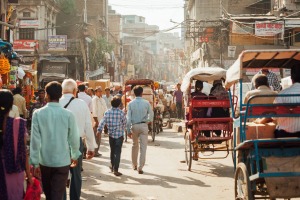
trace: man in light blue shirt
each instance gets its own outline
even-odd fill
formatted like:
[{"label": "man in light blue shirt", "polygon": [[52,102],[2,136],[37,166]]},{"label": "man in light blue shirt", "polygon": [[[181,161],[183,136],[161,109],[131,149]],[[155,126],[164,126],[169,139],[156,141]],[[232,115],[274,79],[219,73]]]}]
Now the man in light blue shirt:
[{"label": "man in light blue shirt", "polygon": [[79,150],[79,133],[73,113],[65,109],[59,104],[59,100],[62,95],[62,88],[60,83],[54,81],[46,84],[46,97],[48,101],[48,104],[42,108],[35,110],[32,118],[30,152],[30,162],[34,167],[35,176],[41,174],[41,178],[46,199],[62,199],[67,181],[70,165],[73,167],[77,165],[77,159],[81,154]]},{"label": "man in light blue shirt", "polygon": [[[148,140],[148,124],[153,121],[153,111],[151,106],[149,102],[142,98],[143,90],[142,86],[135,86],[133,90],[136,98],[128,104],[127,117],[127,126],[128,136],[133,139],[132,154],[132,163],[134,170],[138,170],[138,174],[143,174],[143,168],[145,164],[146,152]],[[139,150],[140,148],[139,166],[137,160]],[[140,142],[140,147],[139,146],[139,140]]]}]

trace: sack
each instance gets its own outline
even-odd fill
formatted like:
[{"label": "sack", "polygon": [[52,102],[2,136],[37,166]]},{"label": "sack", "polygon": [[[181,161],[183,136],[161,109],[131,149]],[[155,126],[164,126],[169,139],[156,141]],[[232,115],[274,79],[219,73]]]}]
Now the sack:
[{"label": "sack", "polygon": [[32,185],[28,185],[27,188],[26,193],[24,199],[25,200],[40,200],[41,198],[42,190],[41,185],[39,180],[33,177],[32,180],[33,178],[33,183]]}]

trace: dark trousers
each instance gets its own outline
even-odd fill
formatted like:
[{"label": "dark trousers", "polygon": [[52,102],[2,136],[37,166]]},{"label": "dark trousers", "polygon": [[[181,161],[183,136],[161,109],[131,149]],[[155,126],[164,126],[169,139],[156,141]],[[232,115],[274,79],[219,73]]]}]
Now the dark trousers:
[{"label": "dark trousers", "polygon": [[300,137],[300,130],[299,132],[291,133],[287,132],[283,130],[278,130],[276,129],[274,133],[275,134],[275,138],[279,138],[290,137]]},{"label": "dark trousers", "polygon": [[183,117],[183,113],[182,102],[176,102],[177,116],[178,119],[182,119]]},{"label": "dark trousers", "polygon": [[[78,159],[78,163],[75,168],[70,168],[71,175],[70,188],[69,194],[70,198],[70,200],[80,200],[82,183],[81,171],[82,167],[82,162],[83,156],[81,155]],[[82,154],[83,152],[83,145],[82,138],[80,138],[80,149],[79,149]],[[65,192],[64,199],[66,199],[66,190]]]},{"label": "dark trousers", "polygon": [[97,148],[95,148],[95,154],[99,154],[98,153],[100,147],[101,141],[101,134],[100,132],[100,137],[98,137],[96,136],[97,132],[97,127],[94,127],[94,133],[97,146]]},{"label": "dark trousers", "polygon": [[62,200],[63,198],[68,177],[70,166],[58,167],[49,167],[41,165],[40,166],[42,183],[44,192],[46,197],[46,200]]},{"label": "dark trousers", "polygon": [[111,166],[113,170],[117,172],[119,168],[120,160],[120,159],[122,148],[124,138],[123,136],[116,139],[116,138],[109,137],[109,141],[111,152],[110,151]]}]

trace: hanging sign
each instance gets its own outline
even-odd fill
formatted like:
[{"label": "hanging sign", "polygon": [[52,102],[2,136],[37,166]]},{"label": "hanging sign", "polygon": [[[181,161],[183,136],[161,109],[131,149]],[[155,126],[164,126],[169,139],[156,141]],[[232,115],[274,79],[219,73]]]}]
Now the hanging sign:
[{"label": "hanging sign", "polygon": [[265,22],[260,21],[256,21],[255,24],[255,35],[260,36],[273,36],[280,33],[283,33],[284,29],[284,25],[283,22],[269,22],[265,21]]}]

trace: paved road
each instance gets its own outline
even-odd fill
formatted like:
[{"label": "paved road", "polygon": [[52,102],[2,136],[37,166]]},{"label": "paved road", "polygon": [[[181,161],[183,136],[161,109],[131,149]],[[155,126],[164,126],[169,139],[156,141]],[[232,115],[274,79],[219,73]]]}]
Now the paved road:
[{"label": "paved road", "polygon": [[[186,164],[181,162],[185,159],[184,152],[184,144],[183,133],[177,133],[171,129],[164,129],[164,132],[157,135],[155,143],[151,142],[149,137],[149,144],[147,154],[146,166],[144,168],[144,174],[139,174],[131,168],[131,141],[124,143],[121,159],[121,163],[119,171],[123,173],[123,176],[117,177],[110,173],[109,167],[109,153],[108,138],[104,136],[100,150],[102,151],[103,156],[99,158],[94,158],[90,161],[84,161],[82,199],[94,200],[103,199],[142,200],[178,200],[187,199],[192,200],[196,199],[207,200],[230,200],[234,199],[234,185],[233,174],[234,174],[232,161],[230,156],[224,159],[214,159],[194,161],[191,172],[186,170]],[[223,154],[225,152],[218,152]]]}]

